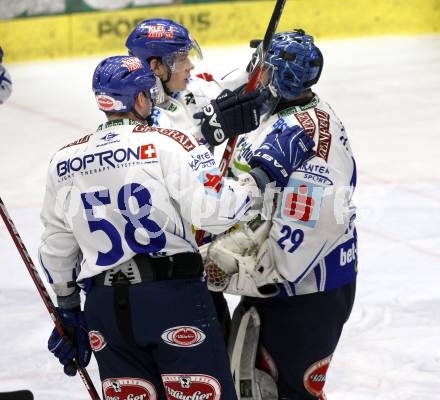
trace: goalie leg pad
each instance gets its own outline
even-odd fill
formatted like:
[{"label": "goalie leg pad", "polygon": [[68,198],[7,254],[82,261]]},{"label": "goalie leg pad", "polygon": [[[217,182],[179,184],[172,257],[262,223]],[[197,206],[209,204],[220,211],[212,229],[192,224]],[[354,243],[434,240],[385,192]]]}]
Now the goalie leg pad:
[{"label": "goalie leg pad", "polygon": [[260,343],[264,345],[276,364],[278,375],[277,385],[280,398],[286,398],[323,399],[327,374],[331,356],[336,348],[344,325],[350,314],[354,299],[356,283],[354,282],[340,288],[324,292],[301,296],[293,296],[281,301],[274,299],[265,299],[245,298],[245,307],[256,307],[261,319]]},{"label": "goalie leg pad", "polygon": [[252,306],[248,311],[241,302],[234,312],[231,328],[228,350],[231,362],[231,370],[238,398],[241,400],[278,400],[278,394],[276,384],[269,374],[255,368],[256,358],[259,345],[260,319],[257,310]]}]

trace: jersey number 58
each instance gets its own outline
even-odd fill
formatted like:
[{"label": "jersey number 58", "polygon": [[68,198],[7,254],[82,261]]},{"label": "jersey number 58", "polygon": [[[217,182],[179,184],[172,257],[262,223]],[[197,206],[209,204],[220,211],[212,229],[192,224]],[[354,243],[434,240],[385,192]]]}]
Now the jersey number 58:
[{"label": "jersey number 58", "polygon": [[[149,218],[151,210],[151,195],[147,188],[137,183],[133,183],[122,186],[117,195],[117,201],[119,213],[126,221],[124,233],[124,237],[127,244],[134,253],[155,253],[161,251],[165,246],[166,238],[164,233],[158,224]],[[105,219],[96,217],[94,213],[94,208],[106,205],[111,204],[110,193],[108,189],[104,189],[94,192],[82,193],[81,198],[84,206],[89,227],[91,232],[102,231],[109,237],[112,247],[108,252],[102,252],[98,251],[96,265],[101,266],[107,266],[115,263],[121,259],[124,254],[121,236],[116,228],[112,223]],[[149,238],[149,244],[144,244],[140,243],[136,240],[135,233],[137,229],[141,229],[145,230]],[[138,211],[135,213],[131,211],[128,202],[131,197],[135,198],[138,204]]]}]

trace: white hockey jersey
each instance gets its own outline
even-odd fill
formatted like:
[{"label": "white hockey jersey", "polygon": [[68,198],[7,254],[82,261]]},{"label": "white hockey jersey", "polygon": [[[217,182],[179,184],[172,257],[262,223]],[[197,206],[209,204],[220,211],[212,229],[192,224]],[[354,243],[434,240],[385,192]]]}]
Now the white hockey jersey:
[{"label": "white hockey jersey", "polygon": [[356,183],[356,165],[343,124],[328,105],[316,96],[306,106],[293,106],[274,115],[260,125],[259,129],[240,138],[231,164],[231,172],[237,176],[249,170],[248,162],[253,153],[261,144],[266,135],[275,128],[299,125],[314,139],[316,156],[307,162],[290,176],[289,185],[277,196],[276,207],[272,219],[269,241],[271,261],[282,275],[289,281],[281,285],[282,295],[304,294],[333,289],[353,281],[357,271],[357,238],[354,224],[355,210],[352,200],[352,196]]},{"label": "white hockey jersey", "polygon": [[220,233],[237,223],[252,206],[254,196],[259,196],[259,191],[253,179],[248,176],[246,182],[222,178],[211,153],[191,136],[179,131],[149,127],[130,120],[117,120],[100,125],[95,133],[90,134],[64,147],[55,154],[49,166],[46,192],[41,217],[45,228],[39,250],[40,261],[51,284],[70,282],[93,276],[130,259],[137,253],[147,253],[154,256],[162,256],[185,252],[198,252],[191,224],[213,233]]}]

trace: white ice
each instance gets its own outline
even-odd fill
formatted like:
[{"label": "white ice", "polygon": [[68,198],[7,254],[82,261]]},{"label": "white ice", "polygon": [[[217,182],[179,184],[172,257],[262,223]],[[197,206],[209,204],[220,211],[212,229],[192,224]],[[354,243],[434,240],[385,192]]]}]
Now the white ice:
[{"label": "white ice", "polygon": [[[325,69],[315,91],[331,104],[346,126],[357,159],[359,175],[357,193],[359,244],[359,273],[357,299],[330,368],[326,389],[329,400],[413,400],[440,399],[440,176],[437,162],[440,156],[440,36],[419,36],[330,41],[319,42],[325,57]],[[91,75],[99,58],[8,65],[14,82],[14,91],[9,101],[0,107],[0,192],[34,261],[41,231],[39,215],[44,190],[46,169],[51,155],[63,145],[94,130],[105,117],[96,108],[91,91]],[[88,394],[79,378],[69,378],[63,375],[61,367],[45,348],[52,323],[4,226],[0,220],[0,391],[28,388],[33,391],[37,400],[88,399]],[[246,47],[205,50],[204,68],[219,74],[248,61],[250,52]],[[99,389],[99,379],[96,364],[92,361],[88,370]],[[238,300],[230,298],[231,306]]]}]

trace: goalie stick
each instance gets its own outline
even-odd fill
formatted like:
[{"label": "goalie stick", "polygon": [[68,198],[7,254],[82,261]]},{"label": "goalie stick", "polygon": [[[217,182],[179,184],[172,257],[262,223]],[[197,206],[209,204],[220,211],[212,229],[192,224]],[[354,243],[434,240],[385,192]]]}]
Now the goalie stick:
[{"label": "goalie stick", "polygon": [[[248,82],[244,89],[248,93],[254,91],[258,85],[264,66],[264,60],[271,43],[272,38],[275,33],[281,17],[286,1],[287,0],[276,0],[276,3],[264,37],[258,62],[252,72]],[[238,140],[238,136],[234,136],[228,140],[219,166],[222,176],[225,176]],[[198,245],[202,245],[205,234],[204,230],[198,230],[196,233],[196,242]]]},{"label": "goalie stick", "polygon": [[6,392],[1,392],[0,395],[0,400],[34,400],[34,397],[32,393],[28,390],[18,390],[20,391]]},{"label": "goalie stick", "polygon": [[[57,314],[56,308],[51,299],[44,284],[41,279],[39,274],[10,216],[1,198],[0,199],[0,213],[10,235],[16,246],[18,251],[21,256],[26,267],[53,321],[58,332],[62,336],[67,336]],[[74,375],[75,370],[77,370],[85,386],[89,393],[92,400],[101,400],[85,368],[81,368],[76,364],[68,364],[65,368],[66,375]]]},{"label": "goalie stick", "polygon": [[[272,38],[275,33],[283,11],[286,0],[277,0],[270,20],[264,37],[261,49],[260,58],[251,75],[245,89],[247,93],[254,91],[258,85],[264,66],[264,60],[271,43]],[[225,175],[230,163],[238,138],[237,136],[236,136],[228,140],[220,165],[220,169],[223,176]]]}]

